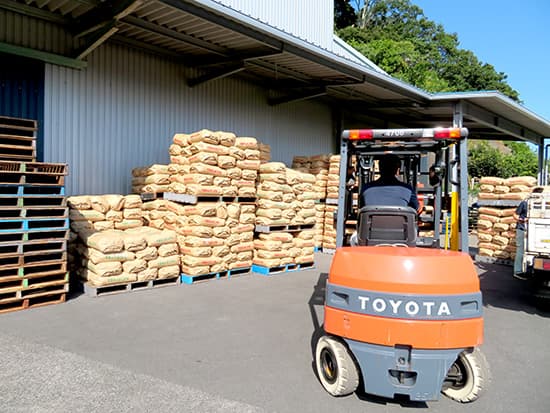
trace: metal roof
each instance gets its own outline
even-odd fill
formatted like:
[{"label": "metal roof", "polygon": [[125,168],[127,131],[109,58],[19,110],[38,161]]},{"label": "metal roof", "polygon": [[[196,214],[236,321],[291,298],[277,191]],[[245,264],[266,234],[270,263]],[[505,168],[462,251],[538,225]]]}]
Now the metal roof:
[{"label": "metal roof", "polygon": [[349,59],[298,38],[212,0],[0,0],[0,7],[52,22],[72,33],[78,46],[71,57],[80,61],[107,40],[150,51],[178,61],[187,66],[198,68],[197,76],[187,80],[190,87],[199,87],[202,83],[229,76],[239,76],[268,88],[269,103],[275,105],[296,100],[319,98],[351,113],[364,114],[405,127],[449,125],[458,106],[464,116],[464,126],[470,128],[470,136],[500,139],[519,139],[541,144],[544,137],[550,137],[550,123],[498,92],[470,92],[447,94],[430,94],[381,72],[371,65],[354,59]]}]

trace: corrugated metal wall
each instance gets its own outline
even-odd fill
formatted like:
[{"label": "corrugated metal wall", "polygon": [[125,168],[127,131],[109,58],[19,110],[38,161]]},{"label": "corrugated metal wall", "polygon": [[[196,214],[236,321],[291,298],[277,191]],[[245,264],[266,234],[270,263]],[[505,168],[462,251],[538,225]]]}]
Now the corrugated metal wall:
[{"label": "corrugated metal wall", "polygon": [[72,38],[67,32],[58,26],[40,19],[29,17],[0,8],[0,41],[14,45],[65,55],[70,53],[73,47]]},{"label": "corrugated metal wall", "polygon": [[185,85],[186,72],[184,68],[161,58],[120,46],[107,44],[95,51],[88,59],[88,67],[81,71],[47,64],[45,79],[45,134],[44,161],[69,163],[70,174],[67,185],[68,194],[97,193],[125,193],[130,190],[131,168],[154,163],[166,163],[168,159],[168,147],[174,133],[194,131],[203,128],[232,131],[241,136],[254,136],[272,146],[272,158],[289,164],[295,154],[308,155],[333,151],[332,121],[330,109],[322,104],[306,101],[271,107],[266,104],[265,90],[244,82],[228,79],[215,81],[192,88]]},{"label": "corrugated metal wall", "polygon": [[334,5],[334,0],[214,0],[270,25],[328,50],[332,48]]}]

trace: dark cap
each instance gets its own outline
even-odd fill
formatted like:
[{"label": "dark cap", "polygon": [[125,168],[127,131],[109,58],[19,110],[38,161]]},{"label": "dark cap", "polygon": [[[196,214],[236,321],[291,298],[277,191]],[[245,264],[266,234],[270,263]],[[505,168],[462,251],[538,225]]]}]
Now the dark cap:
[{"label": "dark cap", "polygon": [[379,166],[380,174],[384,176],[392,176],[396,174],[397,169],[401,166],[401,161],[396,155],[390,154],[379,157]]}]

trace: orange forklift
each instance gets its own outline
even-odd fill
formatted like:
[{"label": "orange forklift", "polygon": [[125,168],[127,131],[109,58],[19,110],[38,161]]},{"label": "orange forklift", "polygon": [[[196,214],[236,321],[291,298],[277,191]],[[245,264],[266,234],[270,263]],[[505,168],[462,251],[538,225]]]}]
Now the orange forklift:
[{"label": "orange forklift", "polygon": [[[478,276],[468,252],[449,249],[441,244],[442,212],[442,193],[453,187],[458,194],[451,194],[451,222],[463,222],[456,200],[467,190],[465,175],[465,152],[461,146],[468,133],[466,128],[432,128],[420,129],[345,130],[341,138],[340,195],[336,216],[337,246],[328,277],[324,310],[324,334],[317,342],[315,352],[316,370],[322,385],[333,397],[352,394],[360,385],[365,393],[390,398],[403,396],[412,401],[438,400],[440,393],[460,402],[475,401],[486,388],[490,380],[489,366],[479,347],[483,341],[483,307]],[[361,191],[365,184],[376,178],[376,158],[390,152],[401,159],[402,180],[418,189],[418,181],[424,180],[425,199],[432,203],[433,213],[428,217],[408,207],[361,205]],[[348,222],[356,222],[355,233],[349,237],[345,230]],[[429,163],[439,179],[427,181]],[[353,186],[360,196],[354,201]],[[432,228],[421,233],[418,228]],[[464,169],[460,172],[460,158]]]}]

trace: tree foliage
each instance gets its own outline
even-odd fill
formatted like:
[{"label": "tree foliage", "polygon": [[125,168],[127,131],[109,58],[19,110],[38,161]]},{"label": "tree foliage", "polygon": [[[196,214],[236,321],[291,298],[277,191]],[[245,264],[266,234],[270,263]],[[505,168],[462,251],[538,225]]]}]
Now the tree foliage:
[{"label": "tree foliage", "polygon": [[470,146],[469,150],[468,165],[468,174],[473,177],[494,176],[505,178],[516,176],[536,176],[538,169],[538,160],[536,154],[529,148],[528,144],[521,142],[510,142],[505,144],[511,152],[505,153],[490,145],[485,141],[480,141]]},{"label": "tree foliage", "polygon": [[[497,72],[492,65],[480,62],[473,52],[459,48],[458,35],[446,33],[443,26],[428,19],[421,8],[415,5],[409,0],[371,0],[363,1],[335,0],[336,27],[338,35],[391,75],[430,92],[474,91],[481,90],[497,90],[519,102],[519,94],[506,83],[507,76],[501,72]],[[354,19],[340,17],[351,7],[356,9],[356,15]]]}]

